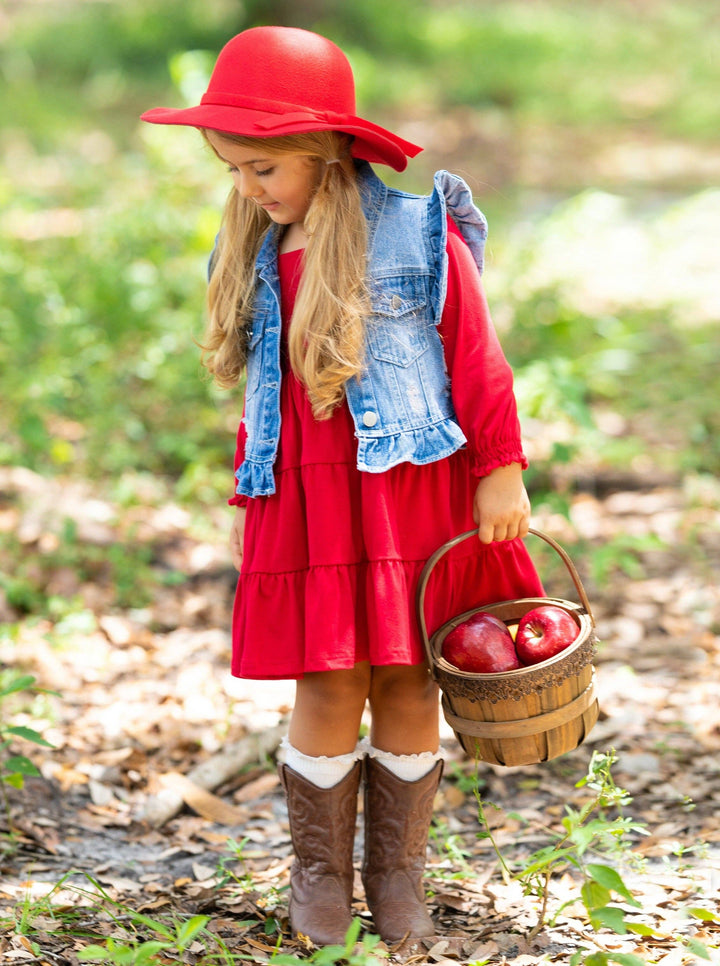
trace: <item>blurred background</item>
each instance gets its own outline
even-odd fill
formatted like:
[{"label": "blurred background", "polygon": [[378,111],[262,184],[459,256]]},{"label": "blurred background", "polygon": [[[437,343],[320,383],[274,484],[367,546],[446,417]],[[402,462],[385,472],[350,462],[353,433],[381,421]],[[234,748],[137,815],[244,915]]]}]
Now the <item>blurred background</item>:
[{"label": "blurred background", "polygon": [[[357,77],[359,111],[426,147],[403,175],[378,169],[392,185],[427,193],[434,169],[447,168],[466,177],[491,224],[485,281],[498,330],[513,367],[532,470],[527,478],[536,505],[566,516],[577,487],[598,491],[626,480],[694,487],[717,507],[720,440],[716,374],[720,351],[720,10],[715,0],[343,0],[6,0],[0,11],[0,151],[0,460],[6,491],[27,484],[39,500],[45,483],[79,480],[119,508],[168,499],[198,509],[223,506],[232,485],[231,466],[241,394],[216,391],[203,375],[196,344],[203,331],[205,267],[230,182],[195,131],[142,125],[137,116],[147,107],[196,103],[220,47],[233,34],[258,23],[279,23],[315,29],[342,45]],[[0,529],[5,566],[0,588],[13,614],[45,609],[53,596],[27,561],[28,535],[18,534],[11,514]],[[134,595],[146,561],[128,543],[112,564],[116,593]],[[92,567],[90,551],[73,554],[72,520],[57,520],[66,563]]]}]

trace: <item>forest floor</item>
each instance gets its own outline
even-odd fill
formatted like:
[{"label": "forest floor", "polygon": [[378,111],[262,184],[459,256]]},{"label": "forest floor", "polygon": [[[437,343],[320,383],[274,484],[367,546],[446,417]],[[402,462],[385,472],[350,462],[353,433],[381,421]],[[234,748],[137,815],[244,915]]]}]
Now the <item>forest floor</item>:
[{"label": "forest floor", "polygon": [[[287,891],[291,849],[286,810],[271,756],[293,698],[290,683],[229,681],[229,624],[234,578],[225,543],[228,513],[221,508],[201,522],[156,491],[123,509],[79,483],[53,483],[22,470],[6,469],[0,480],[0,526],[18,537],[47,597],[81,602],[61,618],[30,619],[0,600],[7,632],[0,636],[0,660],[55,692],[13,709],[12,721],[38,729],[55,747],[28,752],[42,772],[9,797],[14,836],[0,862],[0,957],[4,963],[74,964],[87,944],[112,940],[135,950],[135,958],[105,960],[140,964],[139,943],[162,937],[155,926],[201,914],[210,920],[183,952],[158,953],[150,962],[269,962],[278,954],[310,955],[287,931]],[[579,553],[576,560],[591,601],[600,641],[596,662],[601,719],[578,750],[545,764],[508,768],[469,761],[445,724],[443,738],[449,762],[438,796],[426,881],[438,936],[394,950],[376,946],[396,963],[566,963],[581,950],[621,963],[628,953],[664,966],[695,962],[697,954],[719,961],[720,925],[720,507],[717,485],[706,479],[644,482],[631,479],[574,494],[570,518],[542,514],[533,523]],[[591,926],[581,897],[582,875],[570,857],[547,882],[544,923],[539,896],[525,894],[521,874],[530,856],[556,842],[567,808],[580,810],[590,794],[582,783],[593,753],[614,751],[613,780],[633,798],[622,812],[643,827],[627,831],[611,859],[640,906],[612,897],[638,929],[623,934]],[[120,606],[102,559],[112,545],[127,546],[129,537],[146,551],[141,576],[152,584],[142,606]],[[261,748],[237,774],[204,792],[193,778],[255,735]],[[60,521],[72,521],[75,546],[96,548],[94,567],[59,558]],[[152,808],[175,795],[182,806],[151,825]],[[505,874],[480,817],[478,797],[503,859],[513,876]],[[550,589],[565,598],[573,595],[550,565]],[[357,875],[355,912],[372,931]],[[356,844],[356,869],[362,850],[362,820]]]}]

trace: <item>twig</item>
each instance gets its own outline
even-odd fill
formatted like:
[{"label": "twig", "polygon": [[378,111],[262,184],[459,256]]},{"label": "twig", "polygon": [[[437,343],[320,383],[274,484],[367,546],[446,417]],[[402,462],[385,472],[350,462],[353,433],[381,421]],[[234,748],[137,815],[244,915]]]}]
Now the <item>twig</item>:
[{"label": "twig", "polygon": [[[221,752],[193,768],[186,777],[191,783],[207,791],[211,791],[235,776],[247,764],[258,761],[275,751],[287,729],[287,723],[283,721],[276,726],[255,734],[251,734],[228,746]],[[156,795],[148,799],[141,813],[140,818],[155,827],[161,826],[180,812],[185,800],[178,788],[166,787]]]},{"label": "twig", "polygon": [[546,921],[547,909],[549,898],[549,892],[550,882],[552,875],[552,867],[548,867],[545,871],[544,878],[544,882],[541,890],[542,894],[542,902],[540,912],[537,923],[527,935],[527,941],[532,942],[539,934],[542,930]]}]

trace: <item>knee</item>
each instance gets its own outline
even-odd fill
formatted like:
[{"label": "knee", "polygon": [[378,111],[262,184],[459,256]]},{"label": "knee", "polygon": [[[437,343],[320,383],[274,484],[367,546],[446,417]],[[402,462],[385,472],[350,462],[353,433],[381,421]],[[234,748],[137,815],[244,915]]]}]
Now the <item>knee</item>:
[{"label": "knee", "polygon": [[346,709],[363,707],[369,695],[370,681],[370,666],[365,664],[359,664],[348,670],[308,673],[297,684],[298,699],[319,709],[325,709],[329,714],[333,714],[335,709]]},{"label": "knee", "polygon": [[371,707],[403,706],[407,713],[430,714],[436,712],[439,694],[438,687],[423,664],[411,666],[397,666],[375,667],[373,671],[369,697]]}]

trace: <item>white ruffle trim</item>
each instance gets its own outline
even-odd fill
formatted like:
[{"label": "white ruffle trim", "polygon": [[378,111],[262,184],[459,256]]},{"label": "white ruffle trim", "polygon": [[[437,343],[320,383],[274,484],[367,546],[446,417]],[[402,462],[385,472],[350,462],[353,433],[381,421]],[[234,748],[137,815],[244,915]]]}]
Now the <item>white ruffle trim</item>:
[{"label": "white ruffle trim", "polygon": [[286,735],[281,740],[277,759],[309,781],[321,788],[329,788],[339,783],[353,768],[357,760],[364,756],[358,745],[353,752],[338,756],[310,756],[301,752],[290,743]]},{"label": "white ruffle trim", "polygon": [[437,752],[423,752],[415,754],[401,755],[396,755],[372,746],[369,738],[364,738],[359,745],[367,756],[376,759],[401,780],[408,781],[415,781],[427,774],[432,770],[437,761],[445,759],[445,751],[440,747]]}]

